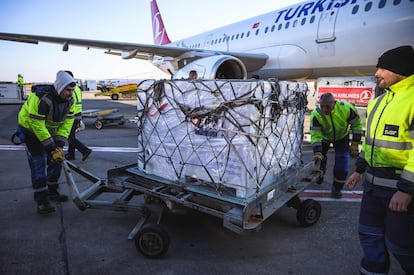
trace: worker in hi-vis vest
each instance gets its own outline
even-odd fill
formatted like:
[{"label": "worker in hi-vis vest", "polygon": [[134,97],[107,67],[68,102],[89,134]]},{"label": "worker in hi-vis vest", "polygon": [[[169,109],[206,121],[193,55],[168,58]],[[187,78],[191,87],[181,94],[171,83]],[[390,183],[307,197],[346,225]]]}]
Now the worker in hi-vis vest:
[{"label": "worker in hi-vis vest", "polygon": [[58,180],[60,176],[62,167],[61,165],[64,160],[63,149],[68,137],[73,124],[73,94],[76,84],[73,78],[69,74],[64,71],[58,71],[54,85],[36,85],[32,87],[32,91],[26,101],[22,106],[18,114],[18,130],[22,135],[25,146],[31,174],[32,185],[34,192],[34,199],[37,204],[37,212],[40,214],[47,214],[55,211],[55,207],[50,204],[50,200],[63,202],[68,200],[67,196],[59,193],[58,188]]},{"label": "worker in hi-vis vest", "polygon": [[[348,175],[349,157],[349,153],[353,157],[357,156],[359,152],[359,146],[362,134],[362,121],[355,106],[347,102],[336,101],[334,97],[331,93],[326,93],[321,95],[318,106],[311,112],[310,119],[310,124],[311,142],[314,155],[314,161],[319,168],[322,174],[316,183],[321,184],[323,181],[323,176],[326,172],[327,160],[327,153],[332,143],[335,151],[335,161],[333,171],[333,175],[334,179],[332,184],[331,191],[333,197],[338,198],[342,197],[341,191]],[[349,145],[350,141],[350,131],[352,131],[352,139],[351,146]]]},{"label": "worker in hi-vis vest", "polygon": [[402,46],[387,51],[379,58],[375,75],[378,80],[379,88],[385,89],[386,93],[379,96],[370,102],[367,108],[367,129],[361,152],[356,162],[356,170],[348,179],[346,184],[349,189],[353,189],[365,173],[363,184],[364,191],[360,209],[358,231],[363,254],[360,270],[361,274],[388,274],[390,267],[390,251],[400,264],[406,274],[414,274],[414,204],[413,200],[414,190],[414,50],[412,46]]}]

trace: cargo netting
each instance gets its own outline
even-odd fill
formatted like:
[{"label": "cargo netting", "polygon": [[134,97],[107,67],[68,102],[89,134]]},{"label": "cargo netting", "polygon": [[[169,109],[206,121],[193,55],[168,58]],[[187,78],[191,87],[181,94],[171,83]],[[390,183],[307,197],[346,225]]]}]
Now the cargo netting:
[{"label": "cargo netting", "polygon": [[159,176],[184,185],[195,185],[207,187],[217,192],[244,198],[257,194],[261,188],[275,182],[287,169],[301,165],[304,115],[306,110],[308,89],[306,83],[281,81],[243,80],[146,80],[138,85],[138,168],[146,173]]}]

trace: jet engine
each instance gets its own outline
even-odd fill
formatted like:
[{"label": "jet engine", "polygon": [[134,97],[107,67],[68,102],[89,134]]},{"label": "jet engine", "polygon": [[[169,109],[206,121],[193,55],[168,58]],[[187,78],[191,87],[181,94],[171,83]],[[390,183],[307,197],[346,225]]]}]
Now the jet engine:
[{"label": "jet engine", "polygon": [[215,55],[207,57],[201,58],[195,60],[181,68],[174,73],[172,79],[187,79],[191,70],[196,70],[199,78],[204,79],[247,79],[247,71],[245,65],[237,58],[232,56],[226,55]]}]

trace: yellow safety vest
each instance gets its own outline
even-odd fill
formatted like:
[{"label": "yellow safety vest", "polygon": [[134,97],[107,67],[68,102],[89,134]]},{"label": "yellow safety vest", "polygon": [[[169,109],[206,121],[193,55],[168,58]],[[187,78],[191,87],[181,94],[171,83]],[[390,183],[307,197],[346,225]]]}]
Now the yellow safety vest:
[{"label": "yellow safety vest", "polygon": [[21,108],[18,114],[18,122],[21,127],[35,134],[36,137],[42,144],[46,148],[53,144],[57,140],[61,140],[64,144],[66,142],[71,130],[74,121],[73,114],[74,105],[72,99],[69,101],[63,101],[59,100],[55,90],[52,88],[49,92],[31,92],[28,98]]},{"label": "yellow safety vest", "polygon": [[[321,146],[322,140],[326,140],[331,142],[343,139],[348,135],[350,130],[352,130],[353,135],[357,134],[359,138],[362,133],[362,122],[355,107],[351,103],[336,101],[333,109],[330,115],[325,115],[319,107],[318,107],[311,112],[310,119],[310,124],[311,142],[313,146]],[[356,115],[352,119],[350,115],[352,110]],[[359,139],[355,141],[360,141],[360,138]]]},{"label": "yellow safety vest", "polygon": [[414,192],[414,75],[411,76],[391,86],[387,92],[370,102],[367,108],[367,126],[366,137],[362,147],[362,155],[369,166],[367,173],[367,180],[373,184],[393,188],[400,188],[397,184],[400,178],[409,185],[401,188],[410,193]]}]

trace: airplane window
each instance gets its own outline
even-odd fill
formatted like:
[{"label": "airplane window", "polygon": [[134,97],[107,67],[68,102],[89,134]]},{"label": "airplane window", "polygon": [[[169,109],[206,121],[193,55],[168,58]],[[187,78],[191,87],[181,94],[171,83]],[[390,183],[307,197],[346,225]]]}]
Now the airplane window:
[{"label": "airplane window", "polygon": [[289,26],[289,22],[286,22],[285,28],[286,30]]},{"label": "airplane window", "polygon": [[372,2],[367,2],[365,7],[365,11],[367,12],[371,9],[372,5]]},{"label": "airplane window", "polygon": [[386,0],[380,0],[378,7],[379,8],[383,8],[385,6],[386,2]]},{"label": "airplane window", "polygon": [[302,25],[304,25],[306,22],[306,17],[302,19],[301,24]]},{"label": "airplane window", "polygon": [[313,22],[314,24],[315,18],[314,14],[313,16],[311,16],[310,21],[311,25]]},{"label": "airplane window", "polygon": [[257,29],[255,34],[258,35],[259,34],[259,30],[261,29]]},{"label": "airplane window", "polygon": [[267,27],[266,27],[264,32],[267,33],[269,28]]},{"label": "airplane window", "polygon": [[249,37],[250,35],[250,31],[248,31],[246,35],[246,37]]},{"label": "airplane window", "polygon": [[244,32],[242,33],[241,34],[240,38],[242,39],[244,36]]},{"label": "airplane window", "polygon": [[239,34],[236,35],[236,41],[239,37]]},{"label": "airplane window", "polygon": [[280,31],[282,27],[282,24],[279,24],[278,29]]},{"label": "airplane window", "polygon": [[357,13],[359,9],[359,5],[355,5],[352,10],[352,14],[356,14]]},{"label": "airplane window", "polygon": [[293,23],[293,27],[296,27],[298,22],[298,20],[295,20]]},{"label": "airplane window", "polygon": [[401,2],[401,0],[394,0],[393,4],[396,5],[400,4]]},{"label": "airplane window", "polygon": [[273,25],[271,29],[271,32],[274,32],[275,28],[275,25]]}]

